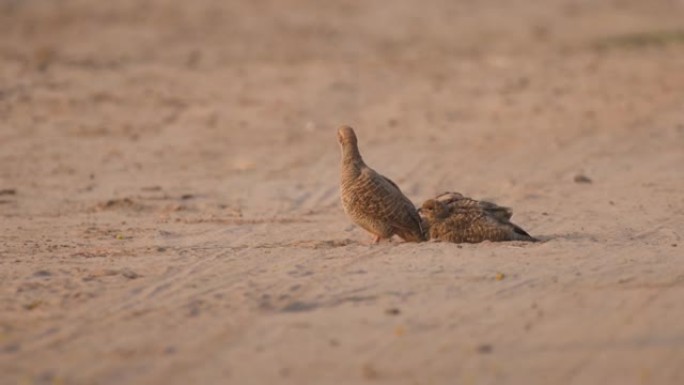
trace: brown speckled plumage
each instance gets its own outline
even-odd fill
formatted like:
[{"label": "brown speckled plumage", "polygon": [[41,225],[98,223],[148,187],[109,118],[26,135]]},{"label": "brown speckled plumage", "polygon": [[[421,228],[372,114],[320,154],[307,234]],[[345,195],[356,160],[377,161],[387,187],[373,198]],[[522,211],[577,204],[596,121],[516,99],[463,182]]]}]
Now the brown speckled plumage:
[{"label": "brown speckled plumage", "polygon": [[434,199],[446,204],[446,205],[450,210],[457,209],[480,209],[489,214],[506,221],[510,220],[512,216],[512,211],[510,208],[497,205],[487,201],[478,201],[464,196],[457,192],[446,192],[439,195]]},{"label": "brown speckled plumage", "polygon": [[342,153],[341,170],[341,199],[345,211],[352,221],[375,236],[375,243],[382,239],[389,239],[395,234],[407,241],[418,242],[425,240],[420,217],[411,201],[403,194],[395,183],[371,169],[364,162],[358,150],[356,135],[351,127],[343,126],[338,129],[338,140],[341,146]]},{"label": "brown speckled plumage", "polygon": [[464,197],[457,193],[447,193],[424,202],[420,210],[426,228],[430,239],[459,243],[477,243],[485,241],[537,241],[521,228],[509,221],[512,214],[511,210],[489,202],[479,201]]}]

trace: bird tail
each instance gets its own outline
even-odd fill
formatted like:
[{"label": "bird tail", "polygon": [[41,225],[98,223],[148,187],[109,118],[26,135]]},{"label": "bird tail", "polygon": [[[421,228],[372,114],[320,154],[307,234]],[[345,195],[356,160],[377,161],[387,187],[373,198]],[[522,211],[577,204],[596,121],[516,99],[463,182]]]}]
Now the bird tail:
[{"label": "bird tail", "polygon": [[514,224],[511,223],[512,227],[513,225],[514,231],[513,236],[514,240],[533,242],[538,242],[539,240],[535,238],[530,235],[524,230],[518,226]]}]

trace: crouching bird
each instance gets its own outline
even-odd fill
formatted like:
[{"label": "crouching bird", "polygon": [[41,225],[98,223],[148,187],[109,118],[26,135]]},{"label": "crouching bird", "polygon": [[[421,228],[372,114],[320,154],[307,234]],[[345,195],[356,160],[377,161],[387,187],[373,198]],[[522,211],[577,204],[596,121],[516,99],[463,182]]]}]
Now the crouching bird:
[{"label": "crouching bird", "polygon": [[341,199],[344,210],[352,221],[375,236],[373,243],[377,243],[382,239],[389,239],[395,234],[408,242],[418,242],[426,240],[418,213],[412,202],[405,196],[394,182],[373,170],[365,164],[359,152],[356,135],[353,129],[347,126],[343,126],[338,129],[338,141],[341,147],[341,179],[340,183]]},{"label": "crouching bird", "polygon": [[440,195],[433,199],[425,201],[419,211],[430,240],[431,239],[457,243],[477,243],[485,241],[526,241],[535,242],[538,241],[521,228],[509,221],[513,213],[509,208],[500,206],[490,202],[480,201],[465,197],[458,193],[449,192]]}]

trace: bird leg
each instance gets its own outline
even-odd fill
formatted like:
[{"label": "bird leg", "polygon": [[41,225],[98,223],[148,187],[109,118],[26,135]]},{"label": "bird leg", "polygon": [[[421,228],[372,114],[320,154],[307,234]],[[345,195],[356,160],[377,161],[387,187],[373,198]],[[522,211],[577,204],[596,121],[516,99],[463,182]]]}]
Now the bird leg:
[{"label": "bird leg", "polygon": [[376,235],[372,243],[373,244],[378,244],[380,242],[381,238],[379,235]]}]

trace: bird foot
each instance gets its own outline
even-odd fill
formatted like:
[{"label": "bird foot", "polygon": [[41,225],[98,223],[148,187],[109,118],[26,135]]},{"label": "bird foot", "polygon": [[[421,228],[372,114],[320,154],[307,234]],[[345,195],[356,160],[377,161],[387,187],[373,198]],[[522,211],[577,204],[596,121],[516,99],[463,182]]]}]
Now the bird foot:
[{"label": "bird foot", "polygon": [[384,240],[388,241],[387,242],[387,243],[391,243],[393,239],[389,238],[383,238],[380,236],[376,235],[373,239],[370,244],[372,245],[379,244]]}]

